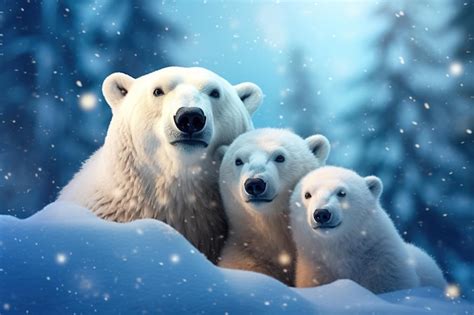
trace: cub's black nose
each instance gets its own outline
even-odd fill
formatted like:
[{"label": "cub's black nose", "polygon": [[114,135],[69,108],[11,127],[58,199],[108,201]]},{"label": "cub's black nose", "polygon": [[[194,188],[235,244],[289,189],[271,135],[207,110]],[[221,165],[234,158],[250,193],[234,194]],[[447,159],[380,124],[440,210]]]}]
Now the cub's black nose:
[{"label": "cub's black nose", "polygon": [[250,178],[245,181],[244,186],[246,192],[250,195],[254,196],[258,196],[262,194],[265,190],[266,189],[266,185],[265,181],[259,178]]},{"label": "cub's black nose", "polygon": [[174,121],[177,128],[181,131],[185,133],[190,134],[201,131],[205,127],[206,117],[201,109],[197,107],[180,107],[174,117]]},{"label": "cub's black nose", "polygon": [[318,223],[323,224],[328,223],[331,218],[331,214],[329,210],[325,209],[316,209],[313,214],[313,216],[314,220]]}]

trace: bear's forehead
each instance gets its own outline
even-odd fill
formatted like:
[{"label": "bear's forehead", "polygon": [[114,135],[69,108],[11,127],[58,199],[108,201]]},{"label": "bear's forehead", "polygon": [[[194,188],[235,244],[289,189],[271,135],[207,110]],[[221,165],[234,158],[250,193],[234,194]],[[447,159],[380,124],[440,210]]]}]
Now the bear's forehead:
[{"label": "bear's forehead", "polygon": [[241,153],[245,153],[250,155],[255,154],[270,154],[277,151],[290,151],[291,153],[290,147],[291,147],[289,143],[275,139],[263,139],[257,138],[259,139],[252,139],[251,141],[245,142],[241,145],[236,145],[236,152]]},{"label": "bear's forehead", "polygon": [[216,74],[206,69],[200,68],[167,67],[169,68],[161,69],[146,75],[140,78],[149,81],[157,83],[164,83],[176,85],[184,83],[189,84],[195,85],[200,87],[211,82],[221,82],[223,79]]},{"label": "bear's forehead", "polygon": [[334,190],[343,185],[344,185],[344,182],[339,179],[330,179],[312,176],[306,179],[303,185],[303,190],[308,191],[316,191],[323,190],[330,191]]},{"label": "bear's forehead", "polygon": [[322,189],[333,190],[338,188],[342,186],[352,188],[359,187],[365,185],[365,184],[362,178],[351,171],[347,170],[342,170],[337,168],[329,167],[323,167],[309,174],[305,179],[303,185],[303,189],[312,190],[318,190]]},{"label": "bear's forehead", "polygon": [[306,148],[306,145],[303,140],[299,137],[291,133],[281,130],[262,129],[258,129],[241,136],[235,143],[237,147],[246,147],[252,150],[272,151],[278,148],[291,148],[293,149],[297,147],[302,146]]}]

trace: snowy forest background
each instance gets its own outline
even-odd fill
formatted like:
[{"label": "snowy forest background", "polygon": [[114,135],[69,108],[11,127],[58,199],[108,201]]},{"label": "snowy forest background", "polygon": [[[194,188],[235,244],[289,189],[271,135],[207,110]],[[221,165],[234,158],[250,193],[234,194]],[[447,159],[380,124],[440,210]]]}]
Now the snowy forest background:
[{"label": "snowy forest background", "polygon": [[0,13],[0,81],[4,87],[0,105],[0,213],[26,218],[54,200],[60,188],[64,186],[88,156],[102,144],[111,114],[100,93],[101,83],[108,74],[119,71],[138,76],[169,65],[200,66],[211,69],[233,83],[252,81],[261,86],[267,97],[254,117],[255,127],[290,127],[303,136],[323,132],[330,140],[333,148],[328,163],[352,168],[365,175],[375,174],[384,181],[383,205],[390,214],[405,239],[425,249],[437,259],[451,282],[460,283],[463,295],[474,298],[474,175],[473,171],[474,87],[474,1],[351,1],[291,2],[151,1],[36,1],[25,1],[4,1]]}]

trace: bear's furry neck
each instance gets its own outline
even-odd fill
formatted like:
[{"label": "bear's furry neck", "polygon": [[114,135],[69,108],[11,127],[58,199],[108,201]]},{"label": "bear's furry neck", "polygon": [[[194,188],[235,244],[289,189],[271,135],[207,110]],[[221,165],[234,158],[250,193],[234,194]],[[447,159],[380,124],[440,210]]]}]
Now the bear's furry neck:
[{"label": "bear's furry neck", "polygon": [[[408,258],[405,243],[385,211],[380,209],[366,211],[371,213],[371,218],[365,220],[362,225],[338,236],[332,235],[325,237],[317,234],[307,225],[303,227],[296,227],[294,234],[298,247],[297,287],[310,287],[330,283],[339,279],[351,279],[374,292],[379,293],[409,288],[413,285],[410,277],[405,283],[403,274],[409,273],[413,274],[414,270],[406,271]],[[396,281],[387,281],[392,284],[388,286],[386,281],[379,281],[381,277],[390,277],[390,275],[395,277]]]},{"label": "bear's furry neck", "polygon": [[[219,165],[215,165],[208,159],[203,159],[200,165],[191,168],[184,168],[173,173],[168,170],[151,165],[141,164],[133,145],[129,130],[124,130],[126,124],[119,124],[119,128],[108,134],[104,145],[100,152],[100,159],[105,170],[103,174],[111,184],[106,187],[97,187],[96,198],[86,205],[102,218],[119,222],[129,222],[137,219],[150,218],[161,220],[176,229],[212,261],[216,263],[227,234],[227,222],[220,197],[218,186],[218,173]],[[199,174],[195,174],[196,167],[202,170]]]},{"label": "bear's furry neck", "polygon": [[[233,247],[238,247],[238,251],[249,257],[254,258],[252,271],[258,271],[276,278],[285,284],[293,286],[294,284],[296,257],[296,251],[289,226],[289,209],[275,209],[281,208],[281,204],[286,204],[278,200],[274,201],[276,205],[271,214],[262,214],[255,211],[243,210],[241,205],[238,204],[234,205],[235,211],[229,210],[229,237],[226,246]],[[231,224],[236,221],[239,224]]]}]

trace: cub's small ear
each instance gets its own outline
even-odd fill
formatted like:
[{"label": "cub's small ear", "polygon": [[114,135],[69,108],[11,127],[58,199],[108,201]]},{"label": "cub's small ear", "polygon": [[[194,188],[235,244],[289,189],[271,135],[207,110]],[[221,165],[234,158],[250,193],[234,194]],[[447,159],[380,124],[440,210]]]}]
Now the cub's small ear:
[{"label": "cub's small ear", "polygon": [[223,158],[229,147],[228,145],[223,145],[218,148],[217,149],[215,153],[215,158],[219,161],[221,161]]},{"label": "cub's small ear", "polygon": [[382,193],[383,189],[383,184],[381,180],[378,177],[374,176],[368,176],[364,178],[366,182],[367,186],[369,190],[376,199],[379,199]]},{"label": "cub's small ear", "polygon": [[244,82],[246,83],[241,83],[234,86],[239,97],[248,111],[251,116],[261,104],[263,100],[263,93],[261,89],[256,84],[248,82]]},{"label": "cub's small ear", "polygon": [[110,75],[104,80],[102,87],[102,92],[107,102],[112,109],[114,109],[118,107],[128,93],[135,79],[128,75],[123,73],[118,72]]},{"label": "cub's small ear", "polygon": [[328,157],[330,150],[330,145],[329,141],[325,136],[321,135],[316,135],[310,136],[304,140],[307,144],[310,150],[316,157],[322,166],[323,165],[324,165]]}]

